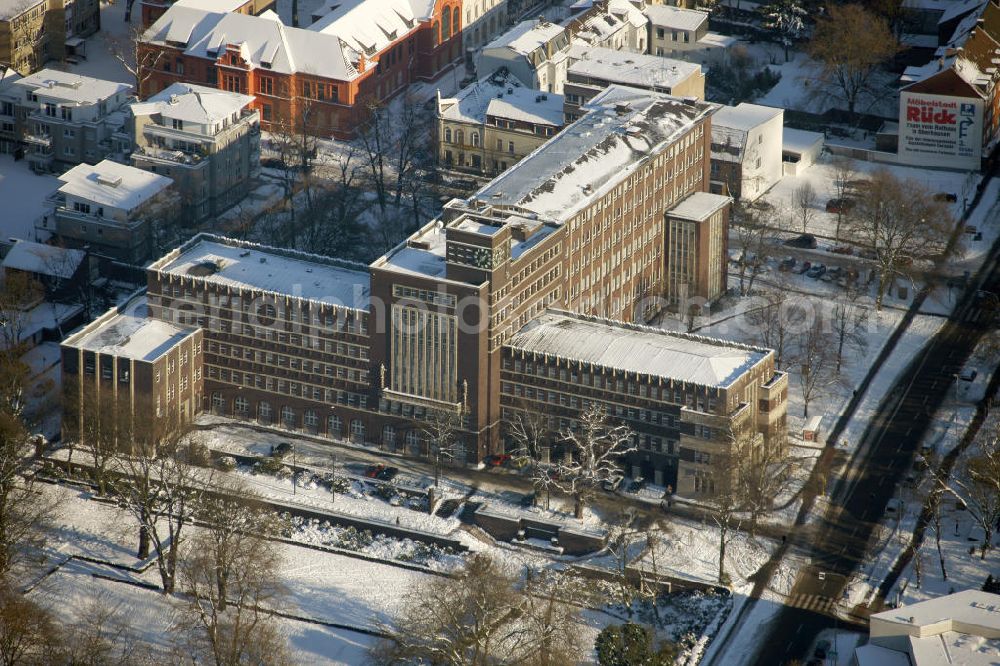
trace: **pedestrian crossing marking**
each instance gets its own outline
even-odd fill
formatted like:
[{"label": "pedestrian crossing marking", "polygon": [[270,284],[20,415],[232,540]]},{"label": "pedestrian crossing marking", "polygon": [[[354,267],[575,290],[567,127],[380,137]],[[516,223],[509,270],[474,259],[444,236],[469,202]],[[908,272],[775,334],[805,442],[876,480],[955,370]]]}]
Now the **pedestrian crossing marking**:
[{"label": "pedestrian crossing marking", "polygon": [[836,608],[836,600],[821,595],[809,594],[798,594],[789,598],[786,604],[792,607],[819,613],[832,613]]}]

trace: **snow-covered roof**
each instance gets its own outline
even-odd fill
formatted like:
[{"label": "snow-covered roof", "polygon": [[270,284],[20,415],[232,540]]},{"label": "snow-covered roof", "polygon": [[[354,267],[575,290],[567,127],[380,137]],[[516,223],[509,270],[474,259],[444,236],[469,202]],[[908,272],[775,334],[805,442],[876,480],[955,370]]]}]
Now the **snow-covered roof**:
[{"label": "snow-covered roof", "polygon": [[63,343],[67,346],[130,359],[150,362],[160,357],[198,329],[183,327],[149,317],[145,296],[128,304],[123,312],[105,315]]},{"label": "snow-covered roof", "polygon": [[50,69],[44,69],[13,82],[14,86],[27,89],[45,100],[65,104],[92,105],[112,97],[119,93],[130,91],[131,87],[122,83],[84,76],[74,73]]},{"label": "snow-covered roof", "polygon": [[783,114],[785,109],[742,102],[736,106],[722,106],[712,117],[713,128],[720,127],[744,131],[749,131]]},{"label": "snow-covered roof", "polygon": [[687,101],[664,94],[612,84],[585,106],[589,112],[477,192],[474,198],[495,206],[509,206],[524,212],[537,214],[541,219],[564,222],[586,205],[626,178],[663,145],[674,140],[715,109],[716,105],[700,101]]},{"label": "snow-covered roof", "polygon": [[690,31],[695,31],[708,20],[708,13],[703,11],[684,9],[667,5],[651,5],[645,8],[645,13],[651,24],[657,27]]},{"label": "snow-covered roof", "polygon": [[212,59],[229,44],[240,45],[243,55],[255,66],[286,74],[305,72],[316,76],[344,81],[352,80],[358,76],[358,72],[349,59],[342,41],[338,36],[310,30],[289,27],[268,18],[234,13],[216,13],[196,8],[174,5],[145,32],[143,39],[149,42],[182,44],[186,55]]},{"label": "snow-covered roof", "polygon": [[977,15],[979,15],[989,0],[952,0],[944,9],[943,13],[938,22],[941,23],[951,20],[968,12],[972,12]]},{"label": "snow-covered roof", "polygon": [[445,260],[446,242],[446,232],[440,220],[433,220],[415,233],[404,243],[391,251],[375,263],[380,267],[406,274],[440,278],[445,277],[447,268]]},{"label": "snow-covered roof", "polygon": [[635,86],[645,88],[661,88],[672,89],[700,71],[702,67],[698,64],[653,55],[639,54],[602,47],[592,47],[576,44],[571,47],[569,54],[572,63],[568,69],[568,73],[577,77],[586,77],[604,82]]},{"label": "snow-covered roof", "polygon": [[1000,663],[1000,595],[970,589],[871,615],[871,642],[884,645],[889,637],[907,637],[906,649],[916,666],[950,663],[966,666],[985,666]]},{"label": "snow-covered roof", "polygon": [[40,4],[42,4],[43,0],[35,0],[34,2],[22,0],[0,0],[0,20],[6,20],[20,15],[26,11]]},{"label": "snow-covered roof", "polygon": [[[44,301],[25,311],[10,315],[18,317],[18,344],[29,340],[39,333],[46,330],[53,330],[57,331],[80,314],[84,309],[82,304],[68,304]],[[0,338],[0,344],[6,345],[6,341]]]},{"label": "snow-covered roof", "polygon": [[590,43],[602,42],[606,43],[608,38],[628,26],[638,29],[644,28],[649,23],[645,15],[627,0],[608,0],[607,6],[594,5],[584,14],[567,19],[564,23],[573,33],[574,38]]},{"label": "snow-covered roof", "polygon": [[768,350],[715,339],[671,332],[662,329],[633,325],[556,310],[549,310],[527,324],[506,343],[507,347],[528,352],[552,355],[639,374],[665,377],[674,380],[712,387],[725,388],[773,352]]},{"label": "snow-covered roof", "polygon": [[441,100],[441,116],[445,119],[483,124],[488,116],[492,116],[525,122],[560,127],[563,123],[563,95],[540,92],[524,85],[514,76],[503,69],[460,90],[455,98]]},{"label": "snow-covered roof", "polygon": [[3,268],[16,270],[63,279],[72,278],[86,257],[86,253],[82,250],[62,248],[24,240],[17,240],[4,258],[2,264]]},{"label": "snow-covered roof", "polygon": [[823,143],[825,137],[822,133],[785,127],[783,131],[782,150],[791,153],[802,153],[811,149],[818,143]]},{"label": "snow-covered roof", "polygon": [[559,36],[565,32],[565,28],[560,25],[546,21],[540,23],[536,21],[531,20],[521,22],[495,39],[484,47],[484,51],[500,48],[506,48],[525,56]]},{"label": "snow-covered roof", "polygon": [[707,192],[694,192],[666,212],[667,216],[673,218],[696,221],[703,221],[732,201],[731,197]]},{"label": "snow-covered roof", "polygon": [[239,112],[254,100],[252,96],[192,84],[176,82],[144,102],[131,105],[132,113],[138,115],[160,114],[165,117],[198,124],[211,124],[219,122]]},{"label": "snow-covered roof", "polygon": [[366,310],[370,301],[370,273],[365,265],[295,251],[237,242],[208,235],[199,235],[187,243],[176,256],[154,264],[152,268],[166,274],[199,278],[211,283],[252,289]]},{"label": "snow-covered roof", "polygon": [[905,653],[872,644],[868,644],[856,648],[854,654],[857,666],[911,666],[909,658]]},{"label": "snow-covered roof", "polygon": [[727,49],[739,42],[739,38],[728,35],[713,32],[709,31],[696,42],[699,46],[714,48],[722,48]]},{"label": "snow-covered roof", "polygon": [[320,11],[322,15],[309,29],[338,37],[358,54],[379,52],[404,35],[417,28],[421,20],[428,18],[417,14],[410,0],[329,0]]},{"label": "snow-covered roof", "polygon": [[59,189],[61,193],[79,198],[92,203],[130,211],[146,202],[172,184],[173,179],[105,159],[96,165],[78,164],[58,178],[64,183]]}]

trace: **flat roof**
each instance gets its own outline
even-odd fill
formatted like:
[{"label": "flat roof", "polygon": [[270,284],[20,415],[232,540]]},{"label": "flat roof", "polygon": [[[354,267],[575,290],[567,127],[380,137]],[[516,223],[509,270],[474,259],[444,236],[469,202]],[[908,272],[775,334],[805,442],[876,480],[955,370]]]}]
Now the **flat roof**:
[{"label": "flat roof", "polygon": [[815,146],[817,142],[822,144],[825,139],[824,135],[821,133],[785,127],[783,130],[782,149],[785,151],[800,153],[810,149]]},{"label": "flat roof", "polygon": [[189,336],[197,329],[179,326],[149,317],[145,295],[127,305],[124,312],[111,315],[106,319],[99,319],[79,333],[66,341],[65,345],[90,351],[149,362],[158,358]]},{"label": "flat roof", "polygon": [[152,265],[153,269],[168,274],[196,277],[211,283],[259,290],[358,309],[367,310],[370,302],[370,273],[365,265],[295,251],[272,248],[201,234],[185,244],[174,258],[166,258]]},{"label": "flat roof", "polygon": [[132,210],[161,192],[173,183],[173,179],[106,159],[96,165],[78,164],[58,178],[64,183],[58,190],[64,194],[77,197],[96,204],[128,210]]},{"label": "flat roof", "polygon": [[482,124],[486,122],[487,116],[494,116],[513,120],[559,127],[563,125],[563,95],[539,91],[526,86],[516,77],[503,70],[498,71],[464,88],[453,97],[440,100],[441,114],[444,119]]},{"label": "flat roof", "polygon": [[707,192],[695,192],[686,197],[672,208],[667,211],[666,215],[671,218],[675,218],[696,221],[702,221],[732,201],[731,197]]},{"label": "flat roof", "polygon": [[712,127],[722,127],[744,131],[748,131],[765,123],[784,113],[785,109],[742,102],[736,106],[724,106],[712,116]]},{"label": "flat roof", "polygon": [[569,73],[610,82],[647,88],[662,87],[671,89],[701,70],[700,64],[658,56],[634,53],[601,47],[596,48],[577,44],[570,48],[570,58],[574,61],[568,68]]},{"label": "flat roof", "polygon": [[660,146],[674,140],[715,109],[717,105],[695,100],[685,100],[660,93],[612,84],[585,106],[589,112],[477,192],[473,198],[494,206],[510,206],[552,221],[563,222],[626,178]]},{"label": "flat roof", "polygon": [[[901,626],[914,632],[923,628],[925,634],[930,626],[950,621],[959,622],[968,627],[979,627],[983,630],[995,633],[1000,632],[1000,595],[970,589],[873,614],[870,619]],[[951,630],[950,626],[941,628],[945,631]]]},{"label": "flat roof", "polygon": [[558,310],[549,310],[527,324],[507,342],[506,346],[528,352],[548,354],[640,374],[666,377],[678,381],[719,388],[727,387],[772,352],[767,350],[725,341],[578,315]]},{"label": "flat roof", "polygon": [[119,93],[130,91],[131,85],[84,76],[75,73],[49,69],[44,69],[15,81],[13,85],[28,88],[37,95],[46,98],[51,98],[65,104],[70,103],[78,105],[91,105],[110,98]]},{"label": "flat roof", "polygon": [[0,0],[0,20],[4,20],[18,16],[23,13],[42,3],[45,0]]}]

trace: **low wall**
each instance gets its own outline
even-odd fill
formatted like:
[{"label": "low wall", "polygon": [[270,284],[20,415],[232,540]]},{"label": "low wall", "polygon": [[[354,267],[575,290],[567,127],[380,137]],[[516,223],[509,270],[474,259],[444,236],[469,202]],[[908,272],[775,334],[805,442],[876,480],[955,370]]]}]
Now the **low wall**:
[{"label": "low wall", "polygon": [[554,538],[565,554],[572,555],[581,555],[595,552],[606,546],[605,535],[578,530],[553,522],[549,522],[533,517],[524,517],[490,511],[487,505],[482,505],[473,513],[473,522],[495,539],[511,542],[517,538],[520,532],[525,531],[525,536],[545,539]]}]

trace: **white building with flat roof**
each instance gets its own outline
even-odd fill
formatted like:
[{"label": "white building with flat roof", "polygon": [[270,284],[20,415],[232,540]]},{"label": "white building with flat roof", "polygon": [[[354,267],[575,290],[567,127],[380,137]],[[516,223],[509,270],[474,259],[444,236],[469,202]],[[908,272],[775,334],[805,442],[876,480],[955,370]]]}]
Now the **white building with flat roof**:
[{"label": "white building with flat roof", "polygon": [[712,118],[712,152],[711,171],[712,191],[748,201],[754,201],[782,178],[783,109],[741,102],[738,106],[723,106]]},{"label": "white building with flat roof", "polygon": [[974,590],[967,590],[870,615],[869,644],[855,650],[854,663],[858,666],[884,666],[898,663],[913,666],[937,666],[947,664],[966,666],[994,666],[1000,662],[1000,595]]}]

